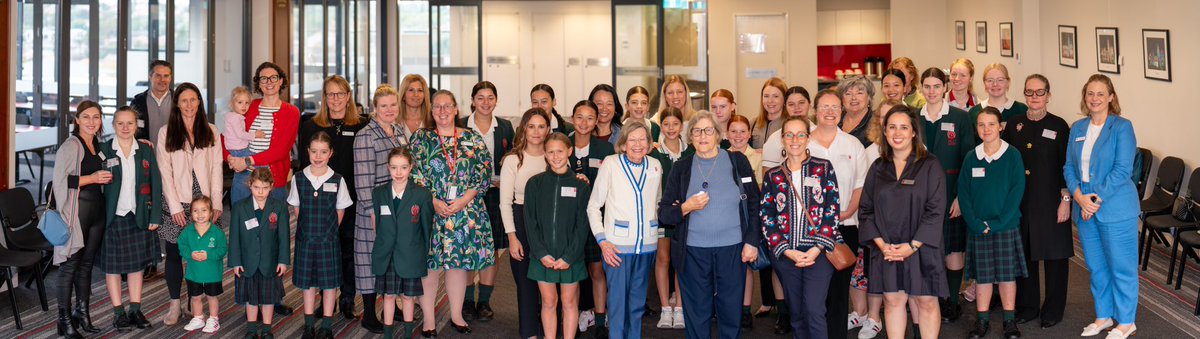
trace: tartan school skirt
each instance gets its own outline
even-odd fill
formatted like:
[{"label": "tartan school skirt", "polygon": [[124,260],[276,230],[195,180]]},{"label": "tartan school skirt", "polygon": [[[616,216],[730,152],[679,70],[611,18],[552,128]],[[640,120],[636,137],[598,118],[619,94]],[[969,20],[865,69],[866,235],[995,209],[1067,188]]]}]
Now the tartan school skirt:
[{"label": "tartan school skirt", "polygon": [[943,242],[944,254],[949,254],[957,252],[965,252],[967,247],[967,228],[961,217],[952,219],[948,217],[950,212],[947,212],[943,222]]},{"label": "tartan school skirt", "polygon": [[342,273],[341,260],[341,248],[337,237],[328,238],[318,237],[298,237],[295,246],[293,284],[300,289],[317,288],[323,290],[335,289],[341,286]]},{"label": "tartan school skirt", "polygon": [[141,272],[147,267],[155,262],[160,252],[158,243],[157,232],[140,228],[136,224],[136,217],[134,213],[129,213],[124,216],[109,216],[113,221],[105,231],[96,266],[106,274],[124,274]]},{"label": "tartan school skirt", "polygon": [[589,229],[587,232],[587,243],[585,244],[584,251],[585,264],[589,264],[593,263],[602,262],[603,258],[602,252],[600,248],[594,235]]},{"label": "tartan school skirt", "polygon": [[403,278],[398,276],[393,268],[389,267],[386,273],[375,277],[375,292],[386,295],[400,295],[412,297],[419,297],[423,295],[423,287],[421,278]]},{"label": "tartan school skirt", "polygon": [[274,274],[274,271],[265,272],[261,270],[253,275],[248,275],[243,273],[241,277],[235,279],[235,303],[245,305],[274,305],[279,303],[284,295],[283,284],[282,279]]},{"label": "tartan school skirt", "polygon": [[1026,262],[1019,229],[1015,228],[1007,231],[995,232],[984,235],[972,234],[968,236],[965,265],[965,279],[973,279],[982,284],[1006,282],[1013,282],[1018,278],[1027,276]]}]

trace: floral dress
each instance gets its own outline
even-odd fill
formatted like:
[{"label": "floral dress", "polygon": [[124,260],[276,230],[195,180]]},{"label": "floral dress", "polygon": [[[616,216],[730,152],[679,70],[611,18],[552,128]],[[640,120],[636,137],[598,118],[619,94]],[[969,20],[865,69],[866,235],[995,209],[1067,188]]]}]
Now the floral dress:
[{"label": "floral dress", "polygon": [[447,202],[464,195],[468,190],[476,190],[478,194],[463,210],[448,218],[434,214],[430,250],[430,260],[428,265],[429,269],[447,269],[478,270],[494,265],[494,253],[492,227],[485,206],[485,194],[489,186],[492,169],[491,155],[480,135],[472,130],[458,128],[454,136],[439,136],[434,128],[418,130],[410,137],[409,142],[415,161],[413,176],[416,182],[430,190],[435,198]]}]

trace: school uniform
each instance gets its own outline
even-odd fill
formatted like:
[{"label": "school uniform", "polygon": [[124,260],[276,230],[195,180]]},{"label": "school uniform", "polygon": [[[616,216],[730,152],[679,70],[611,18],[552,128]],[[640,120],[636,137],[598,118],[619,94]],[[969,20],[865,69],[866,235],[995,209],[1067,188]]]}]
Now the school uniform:
[{"label": "school uniform", "polygon": [[1019,153],[1006,143],[1000,140],[1001,146],[995,154],[986,154],[983,144],[976,146],[961,167],[971,173],[959,177],[959,205],[968,230],[968,242],[966,254],[965,277],[984,284],[990,283],[1011,282],[1027,275],[1023,246],[1018,228],[1021,212],[1019,208],[1025,187],[1024,165]]},{"label": "school uniform", "polygon": [[[548,170],[531,178],[526,184],[525,195],[524,219],[529,245],[529,260],[528,278],[540,282],[559,284],[573,284],[588,278],[588,273],[584,264],[584,245],[588,240],[589,228],[586,211],[587,200],[590,196],[590,188],[582,181],[575,177],[576,173],[568,168],[564,174],[558,174]],[[564,260],[570,267],[563,271],[552,270],[541,264],[541,259],[547,256]]]},{"label": "school uniform", "polygon": [[[224,233],[216,224],[211,224],[208,230],[202,236],[196,229],[194,223],[187,226],[181,233],[178,239],[179,251],[181,255],[187,263],[187,269],[185,274],[189,295],[193,297],[204,295],[215,297],[223,293],[223,287],[222,282],[224,270],[223,262],[228,252],[228,243]],[[194,251],[207,251],[207,257],[205,261],[194,261],[191,256]]]},{"label": "school uniform", "polygon": [[235,302],[239,304],[258,305],[271,305],[278,304],[284,295],[282,279],[276,274],[277,265],[290,263],[290,224],[288,210],[285,202],[269,198],[261,207],[254,198],[248,198],[234,205],[231,217],[229,267],[233,268],[241,266],[244,270],[240,277],[235,279]]},{"label": "school uniform", "polygon": [[103,167],[112,173],[112,182],[103,186],[107,221],[99,259],[96,264],[105,274],[123,274],[139,272],[157,261],[160,252],[156,232],[149,230],[149,224],[162,221],[159,212],[163,204],[162,193],[162,183],[152,143],[146,140],[137,140],[132,143],[129,158],[120,150],[117,138],[99,145],[106,159]]},{"label": "school uniform", "polygon": [[946,200],[943,223],[943,249],[945,254],[957,252],[964,252],[966,247],[966,232],[961,218],[950,218],[949,210],[957,196],[957,185],[961,166],[968,154],[977,144],[974,124],[967,112],[952,107],[944,100],[937,120],[929,120],[926,114],[928,107],[922,108],[920,112],[920,119],[924,126],[924,143],[929,152],[938,159],[944,171]]},{"label": "school uniform", "polygon": [[403,192],[398,193],[393,190],[390,183],[376,187],[372,192],[372,198],[376,203],[374,208],[376,239],[373,246],[371,265],[372,273],[376,275],[375,288],[378,293],[415,297],[423,295],[421,279],[426,276],[433,221],[432,193],[409,180]]},{"label": "school uniform", "polygon": [[988,99],[980,101],[980,104],[970,108],[969,112],[973,126],[983,108],[988,107],[993,107],[997,109],[1001,112],[1001,121],[1006,122],[1015,117],[1025,115],[1029,109],[1025,104],[1010,99],[1008,102],[1001,106],[998,106],[989,104]]},{"label": "school uniform", "polygon": [[[500,173],[503,156],[509,152],[514,145],[515,132],[511,121],[498,118],[493,114],[491,118],[491,129],[486,131],[480,130],[474,122],[474,114],[457,120],[456,125],[461,128],[470,128],[482,136],[486,146],[492,155],[492,164],[494,164],[491,177],[498,179]],[[500,206],[500,192],[497,184],[489,187],[485,194],[485,206],[492,225],[502,225]],[[502,232],[493,232],[493,242],[496,250],[508,248],[508,239],[506,234]]]},{"label": "school uniform", "polygon": [[[358,201],[354,183],[354,143],[357,132],[365,127],[369,121],[369,117],[361,116],[358,124],[352,125],[346,124],[344,119],[328,119],[329,127],[318,126],[311,118],[301,123],[299,138],[298,156],[301,167],[306,167],[311,163],[306,151],[313,135],[320,131],[325,131],[331,138],[332,143],[331,148],[333,152],[328,161],[328,166],[336,173],[342,176],[348,186],[351,201]],[[343,305],[353,302],[353,297],[356,293],[355,285],[354,264],[354,240],[356,208],[353,204],[345,209],[346,212],[339,226],[339,243],[341,259],[341,296]]]},{"label": "school uniform", "polygon": [[[614,149],[612,144],[595,136],[591,136],[587,148],[575,148],[570,159],[570,163],[572,168],[575,173],[583,173],[588,179],[588,183],[594,183],[600,167],[605,158],[614,153]],[[588,241],[584,248],[584,258],[586,263],[594,263],[602,261],[602,253],[591,232],[588,232]],[[574,143],[573,132],[570,140]],[[585,296],[585,299],[591,297]]]},{"label": "school uniform", "polygon": [[318,288],[324,290],[331,290],[340,286],[342,273],[341,248],[339,244],[339,230],[338,213],[353,204],[348,187],[341,175],[328,168],[324,175],[317,176],[312,173],[310,166],[301,171],[302,175],[296,175],[292,181],[287,202],[298,209],[293,285],[301,289]]}]

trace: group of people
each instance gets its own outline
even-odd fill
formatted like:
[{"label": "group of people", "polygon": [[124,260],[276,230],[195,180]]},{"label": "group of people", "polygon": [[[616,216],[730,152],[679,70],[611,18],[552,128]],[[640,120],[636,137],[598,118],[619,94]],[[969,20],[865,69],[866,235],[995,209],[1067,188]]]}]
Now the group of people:
[{"label": "group of people", "polygon": [[[162,323],[171,327],[183,316],[180,288],[186,280],[192,318],[183,329],[216,333],[223,276],[235,275],[235,301],[246,308],[247,338],[271,338],[273,314],[292,312],[282,301],[286,271],[303,294],[304,338],[331,338],[334,310],[356,319],[355,296],[362,299],[361,327],[373,333],[436,336],[437,290],[446,288],[453,330],[470,334],[470,322],[494,319],[490,302],[500,260],[507,254],[515,285],[520,337],[555,337],[575,338],[580,330],[601,338],[640,338],[650,281],[657,287],[659,328],[684,329],[688,338],[738,338],[756,317],[775,315],[774,333],[801,338],[844,338],[858,327],[858,338],[903,338],[910,323],[917,337],[938,338],[941,324],[959,320],[961,298],[976,301],[974,339],[988,335],[993,294],[998,290],[1005,338],[1021,337],[1018,325],[1037,319],[1046,328],[1063,320],[1073,223],[1077,225],[1091,276],[1096,318],[1081,334],[1124,338],[1136,332],[1137,283],[1135,249],[1138,198],[1131,177],[1136,140],[1109,78],[1091,76],[1081,90],[1080,119],[1071,125],[1049,111],[1050,81],[1037,73],[1025,78],[1022,103],[1008,97],[1011,79],[1004,64],[991,64],[982,71],[987,99],[977,100],[973,90],[974,65],[966,59],[920,71],[902,56],[882,75],[879,100],[872,80],[854,76],[815,94],[774,77],[763,84],[757,115],[739,115],[732,91],[713,91],[708,111],[694,109],[685,78],[670,75],[656,95],[639,85],[620,95],[612,85],[601,84],[561,115],[551,86],[539,84],[528,93],[532,107],[513,122],[494,115],[500,91],[489,81],[478,82],[469,92],[470,113],[460,115],[456,93],[431,89],[420,75],[406,75],[397,88],[381,84],[371,96],[368,115],[355,103],[349,82],[336,74],[324,80],[318,113],[308,120],[281,97],[290,80],[280,67],[268,62],[256,68],[252,87],[233,90],[221,132],[208,121],[199,89],[186,81],[172,88],[172,65],[161,60],[150,64],[150,89],[113,113],[114,139],[101,143],[101,107],[90,100],[78,104],[72,135],[58,148],[52,203],[70,224],[70,242],[54,249],[60,275],[58,332],[73,339],[100,330],[90,321],[90,275],[94,261],[104,271],[118,332],[153,326],[140,309],[144,271],[164,256],[170,302]],[[221,225],[224,168],[232,169],[228,225]],[[752,312],[754,276],[759,277],[762,307]],[[1046,271],[1044,293],[1038,275],[1040,264]],[[128,302],[123,301],[121,281],[128,283]]]}]

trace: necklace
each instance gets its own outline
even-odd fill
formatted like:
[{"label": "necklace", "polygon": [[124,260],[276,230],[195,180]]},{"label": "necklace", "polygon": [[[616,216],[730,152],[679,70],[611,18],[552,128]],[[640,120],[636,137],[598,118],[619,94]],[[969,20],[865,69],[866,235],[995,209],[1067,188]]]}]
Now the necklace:
[{"label": "necklace", "polygon": [[[717,157],[712,157],[713,164],[709,168],[707,173],[703,174],[703,181],[701,187],[706,190],[709,188],[709,178],[716,166]],[[703,160],[704,159],[697,156],[698,159]],[[698,161],[697,165],[698,167],[701,165]],[[703,173],[703,170],[700,171]],[[718,154],[719,157],[719,151]]]}]

